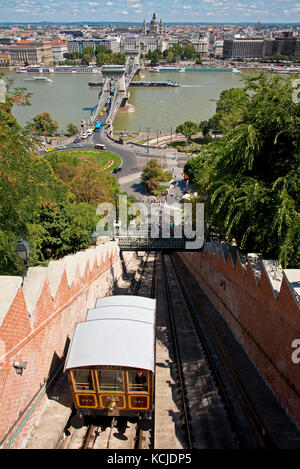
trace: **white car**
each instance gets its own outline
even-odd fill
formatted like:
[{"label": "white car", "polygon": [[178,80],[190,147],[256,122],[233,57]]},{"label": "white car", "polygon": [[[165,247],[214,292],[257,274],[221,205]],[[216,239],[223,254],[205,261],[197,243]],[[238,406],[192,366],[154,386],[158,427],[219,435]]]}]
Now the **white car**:
[{"label": "white car", "polygon": [[88,138],[89,135],[87,133],[83,133],[81,136],[82,139]]},{"label": "white car", "polygon": [[93,134],[93,130],[92,129],[88,129],[86,132],[86,133],[88,136]]}]

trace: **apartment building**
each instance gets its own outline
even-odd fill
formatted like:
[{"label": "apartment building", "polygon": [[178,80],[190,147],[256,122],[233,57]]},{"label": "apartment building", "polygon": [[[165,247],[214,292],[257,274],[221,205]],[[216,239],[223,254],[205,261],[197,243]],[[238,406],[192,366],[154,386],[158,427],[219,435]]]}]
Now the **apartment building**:
[{"label": "apartment building", "polygon": [[117,38],[111,37],[113,38],[103,38],[95,39],[97,38],[85,39],[76,39],[68,41],[67,48],[68,48],[67,52],[72,53],[77,52],[82,53],[85,47],[91,47],[95,50],[97,46],[101,45],[105,46],[109,50],[115,53],[120,51],[120,42]]}]

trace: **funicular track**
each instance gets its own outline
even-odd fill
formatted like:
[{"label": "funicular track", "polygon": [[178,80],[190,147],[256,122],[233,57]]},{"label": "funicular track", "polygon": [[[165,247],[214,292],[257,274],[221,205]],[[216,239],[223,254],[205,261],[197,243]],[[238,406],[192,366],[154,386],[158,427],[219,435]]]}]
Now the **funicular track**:
[{"label": "funicular track", "polygon": [[169,330],[178,380],[178,397],[183,417],[187,448],[278,448],[277,444],[242,382],[211,321],[206,317],[200,317],[193,304],[192,300],[183,280],[175,266],[171,255],[162,254],[161,258],[166,300],[166,306],[169,317]]}]

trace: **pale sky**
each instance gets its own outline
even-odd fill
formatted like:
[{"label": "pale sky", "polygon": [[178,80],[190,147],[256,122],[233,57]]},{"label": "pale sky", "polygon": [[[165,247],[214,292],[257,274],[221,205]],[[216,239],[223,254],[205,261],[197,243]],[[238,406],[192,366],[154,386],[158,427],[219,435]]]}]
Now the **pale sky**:
[{"label": "pale sky", "polygon": [[0,22],[36,22],[47,21],[70,22],[100,21],[109,22],[136,22],[141,23],[145,18],[148,25],[155,11],[158,20],[162,19],[163,22],[203,22],[210,23],[219,22],[223,23],[240,22],[266,22],[295,23],[300,22],[300,0],[263,0],[259,1],[253,0],[155,0],[148,1],[144,0],[93,0],[84,2],[76,0],[0,0]]}]

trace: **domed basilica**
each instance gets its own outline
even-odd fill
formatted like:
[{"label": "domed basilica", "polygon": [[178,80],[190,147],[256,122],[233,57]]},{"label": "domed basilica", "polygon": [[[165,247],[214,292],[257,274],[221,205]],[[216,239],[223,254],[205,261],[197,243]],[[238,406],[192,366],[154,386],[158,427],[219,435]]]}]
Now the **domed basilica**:
[{"label": "domed basilica", "polygon": [[156,14],[154,12],[152,19],[150,23],[149,28],[147,28],[146,22],[144,19],[143,26],[143,32],[146,36],[146,34],[153,35],[161,35],[163,32],[163,27],[162,20],[160,20],[159,24],[156,18]]}]

